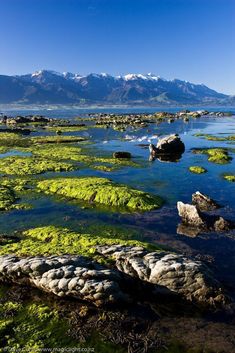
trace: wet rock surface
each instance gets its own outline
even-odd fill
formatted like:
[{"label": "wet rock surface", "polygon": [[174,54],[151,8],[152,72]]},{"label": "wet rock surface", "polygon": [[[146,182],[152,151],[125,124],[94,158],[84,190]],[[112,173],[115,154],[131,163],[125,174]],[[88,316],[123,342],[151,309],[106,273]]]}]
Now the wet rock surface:
[{"label": "wet rock surface", "polygon": [[105,256],[112,256],[119,271],[123,272],[131,276],[150,283],[154,285],[155,292],[170,292],[179,294],[187,300],[210,305],[225,305],[226,299],[222,291],[220,283],[214,279],[213,275],[209,268],[200,261],[196,261],[179,254],[169,253],[164,251],[154,252],[148,252],[140,247],[132,247],[117,245],[111,246],[101,246],[97,247],[98,252]]},{"label": "wet rock surface", "polygon": [[166,154],[170,154],[183,153],[185,150],[185,146],[183,142],[182,142],[180,138],[177,134],[174,134],[170,135],[160,139],[159,140],[156,146],[159,152],[159,153]]},{"label": "wet rock surface", "polygon": [[178,135],[177,134],[173,134],[160,139],[159,140],[156,147],[153,143],[149,145],[150,157],[150,161],[151,161],[157,158],[161,161],[171,162],[175,162],[181,158],[185,150],[185,146]]},{"label": "wet rock surface", "polygon": [[201,192],[198,191],[193,194],[192,195],[192,204],[196,206],[201,211],[211,211],[220,208],[220,205],[214,200],[207,195],[201,193]]},{"label": "wet rock surface", "polygon": [[105,304],[126,301],[128,297],[120,288],[121,276],[117,271],[106,268],[86,258],[79,256],[71,256],[67,255],[61,256],[53,256],[45,257],[41,256],[22,258],[12,255],[0,256],[0,280],[5,281],[22,284],[29,284],[46,292],[52,293],[60,297],[65,297],[67,296],[89,301],[98,306]]},{"label": "wet rock surface", "polygon": [[177,233],[194,237],[202,232],[209,232],[213,231],[220,232],[224,232],[234,228],[235,226],[234,222],[224,219],[223,217],[203,212],[201,211],[211,211],[219,207],[217,203],[206,195],[205,195],[198,192],[192,195],[193,205],[187,204],[180,201],[177,204],[178,213],[182,220],[182,224],[178,226]]},{"label": "wet rock surface", "polygon": [[113,153],[113,158],[125,158],[130,159],[131,157],[131,153],[129,152],[122,151],[118,151]]},{"label": "wet rock surface", "polygon": [[[97,306],[116,303],[132,302],[140,291],[139,297],[148,297],[150,292],[151,301],[155,301],[158,295],[171,298],[177,294],[185,300],[209,307],[217,307],[224,306],[228,300],[222,291],[220,283],[216,280],[209,268],[200,261],[196,261],[182,255],[171,253],[165,251],[149,252],[142,247],[118,245],[97,246],[98,253],[115,261],[113,269],[105,267],[90,259],[80,256],[65,255],[61,256],[39,256],[22,258],[12,255],[0,256],[0,281],[31,285],[60,297],[70,297],[91,302]],[[133,288],[138,292],[133,294]]]}]

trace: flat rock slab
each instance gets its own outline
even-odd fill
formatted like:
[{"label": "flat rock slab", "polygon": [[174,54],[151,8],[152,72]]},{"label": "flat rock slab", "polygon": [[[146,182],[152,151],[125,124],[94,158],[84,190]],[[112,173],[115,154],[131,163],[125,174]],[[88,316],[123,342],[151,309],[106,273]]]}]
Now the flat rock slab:
[{"label": "flat rock slab", "polygon": [[49,292],[61,297],[71,296],[78,299],[90,301],[98,306],[106,304],[124,301],[128,300],[128,296],[120,289],[121,276],[117,271],[106,268],[86,258],[79,256],[69,256],[71,255],[45,257],[41,256],[22,258],[12,255],[0,256],[0,280],[13,282],[15,283],[32,285],[46,292]]},{"label": "flat rock slab", "polygon": [[115,259],[118,270],[141,280],[154,284],[157,292],[159,286],[163,286],[172,292],[180,295],[187,300],[211,306],[223,306],[227,300],[223,294],[220,283],[216,280],[208,267],[200,261],[196,261],[179,254],[170,253],[165,251],[149,252],[140,247],[132,247],[117,245],[111,246],[100,246],[96,249],[105,256],[111,256]]}]

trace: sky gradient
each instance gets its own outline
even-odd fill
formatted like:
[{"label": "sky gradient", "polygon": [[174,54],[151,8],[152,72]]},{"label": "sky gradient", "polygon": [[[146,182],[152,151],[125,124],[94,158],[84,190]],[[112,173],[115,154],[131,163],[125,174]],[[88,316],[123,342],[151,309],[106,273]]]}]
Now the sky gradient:
[{"label": "sky gradient", "polygon": [[51,69],[62,72],[67,71],[83,74],[94,72],[106,72],[113,75],[132,73],[145,73],[152,72],[167,79],[178,78],[196,83],[203,83],[218,91],[235,95],[235,0],[0,0],[0,13],[1,19],[0,42],[1,53],[0,62],[0,73],[9,75],[29,73],[41,69]]}]

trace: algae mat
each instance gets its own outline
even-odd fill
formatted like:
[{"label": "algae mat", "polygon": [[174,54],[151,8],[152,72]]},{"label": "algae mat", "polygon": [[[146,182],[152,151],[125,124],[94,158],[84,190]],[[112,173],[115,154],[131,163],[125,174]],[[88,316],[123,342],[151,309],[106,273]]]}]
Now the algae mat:
[{"label": "algae mat", "polygon": [[71,199],[78,199],[88,201],[89,203],[100,204],[117,207],[125,207],[129,209],[143,211],[150,211],[159,208],[163,203],[162,199],[158,196],[152,195],[148,193],[131,188],[125,185],[115,183],[110,180],[105,178],[88,177],[86,178],[65,178],[51,179],[38,182],[37,187],[38,185],[39,190],[43,191],[48,194],[54,194]]}]

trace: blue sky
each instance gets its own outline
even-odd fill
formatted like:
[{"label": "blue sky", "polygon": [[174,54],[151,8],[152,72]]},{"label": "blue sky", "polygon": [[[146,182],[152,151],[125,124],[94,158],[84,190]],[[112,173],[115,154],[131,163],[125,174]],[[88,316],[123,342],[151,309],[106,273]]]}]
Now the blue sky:
[{"label": "blue sky", "polygon": [[145,73],[152,72],[167,79],[178,78],[198,83],[203,83],[219,91],[235,95],[235,0],[0,0],[1,29],[0,34],[0,74],[19,74],[31,72],[42,68],[60,71],[69,71],[84,74],[92,72],[106,72],[114,75],[130,73]]}]

